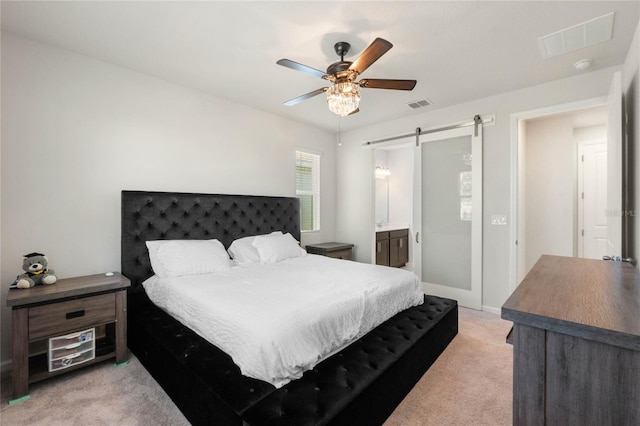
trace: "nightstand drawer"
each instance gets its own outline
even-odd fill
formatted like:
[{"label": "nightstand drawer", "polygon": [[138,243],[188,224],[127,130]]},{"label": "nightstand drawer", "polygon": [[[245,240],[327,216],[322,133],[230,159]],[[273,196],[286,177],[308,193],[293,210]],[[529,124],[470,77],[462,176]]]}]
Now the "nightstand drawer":
[{"label": "nightstand drawer", "polygon": [[115,307],[115,292],[106,294],[33,307],[29,309],[29,339],[32,340],[52,335],[58,333],[66,333],[72,330],[115,321],[116,316]]},{"label": "nightstand drawer", "polygon": [[348,249],[344,250],[340,250],[331,252],[327,252],[326,255],[328,257],[335,258],[339,259],[352,260],[352,249]]}]

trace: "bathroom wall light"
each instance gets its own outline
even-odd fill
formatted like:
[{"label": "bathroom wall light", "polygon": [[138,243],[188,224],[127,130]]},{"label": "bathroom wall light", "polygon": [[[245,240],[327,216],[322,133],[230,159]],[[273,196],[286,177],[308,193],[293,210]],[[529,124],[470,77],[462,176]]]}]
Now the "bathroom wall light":
[{"label": "bathroom wall light", "polygon": [[390,176],[390,170],[387,168],[383,166],[376,165],[375,170],[375,177],[380,179],[384,179]]}]

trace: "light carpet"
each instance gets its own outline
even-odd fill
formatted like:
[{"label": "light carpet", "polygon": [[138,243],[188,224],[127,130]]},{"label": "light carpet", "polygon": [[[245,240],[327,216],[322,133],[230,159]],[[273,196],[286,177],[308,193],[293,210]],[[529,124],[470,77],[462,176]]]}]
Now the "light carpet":
[{"label": "light carpet", "polygon": [[[459,308],[459,333],[388,419],[384,426],[471,425],[501,426],[511,424],[512,408],[512,372],[513,358],[512,347],[504,342],[512,323],[500,319],[499,315]],[[31,399],[12,405],[7,405],[11,394],[10,376],[4,374],[0,381],[1,392],[0,425],[56,426],[61,425],[190,425],[186,419],[132,354],[128,365],[117,367],[107,361],[29,386]]]}]

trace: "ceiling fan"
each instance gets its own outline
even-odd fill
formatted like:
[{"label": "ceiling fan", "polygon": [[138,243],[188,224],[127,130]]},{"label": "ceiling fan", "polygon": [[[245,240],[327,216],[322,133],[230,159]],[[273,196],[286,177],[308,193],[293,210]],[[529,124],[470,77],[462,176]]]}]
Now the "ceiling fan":
[{"label": "ceiling fan", "polygon": [[367,68],[393,47],[391,43],[381,38],[376,38],[362,53],[354,62],[345,61],[344,57],[348,52],[351,46],[346,42],[339,42],[334,45],[335,52],[340,57],[340,61],[331,64],[325,72],[296,62],[288,59],[279,59],[277,64],[330,81],[333,85],[329,87],[323,87],[285,102],[288,107],[327,91],[327,100],[329,108],[332,112],[342,116],[353,114],[359,112],[360,88],[368,88],[402,90],[410,91],[416,86],[416,80],[376,79],[366,79],[356,80]]}]

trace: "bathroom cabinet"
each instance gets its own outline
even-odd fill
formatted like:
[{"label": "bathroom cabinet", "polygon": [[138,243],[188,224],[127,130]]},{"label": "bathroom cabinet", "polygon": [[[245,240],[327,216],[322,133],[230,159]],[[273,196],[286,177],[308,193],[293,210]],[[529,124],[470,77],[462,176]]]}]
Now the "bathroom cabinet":
[{"label": "bathroom cabinet", "polygon": [[381,265],[395,267],[403,267],[408,261],[408,229],[397,229],[399,230],[380,231],[376,233],[376,264]]}]

